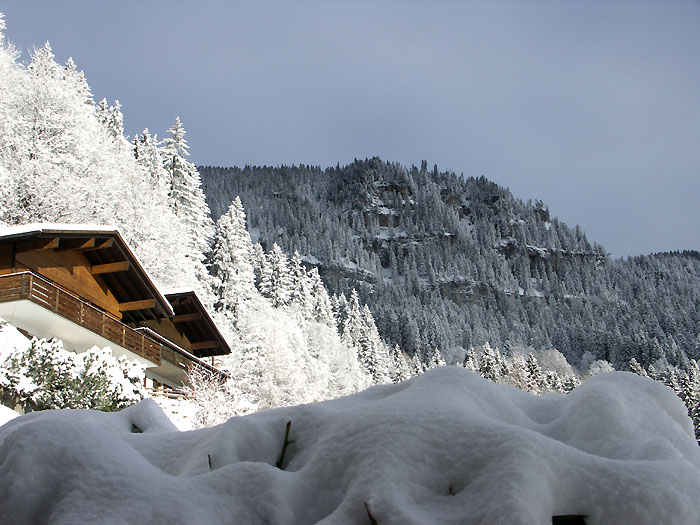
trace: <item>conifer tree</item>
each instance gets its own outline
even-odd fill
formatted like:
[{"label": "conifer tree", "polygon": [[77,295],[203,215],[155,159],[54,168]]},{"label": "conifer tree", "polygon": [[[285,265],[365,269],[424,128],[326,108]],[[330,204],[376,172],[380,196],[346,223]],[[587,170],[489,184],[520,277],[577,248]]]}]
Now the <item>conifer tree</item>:
[{"label": "conifer tree", "polygon": [[213,224],[201,185],[200,177],[195,166],[184,158],[189,155],[189,147],[185,138],[185,131],[178,116],[174,125],[167,130],[170,136],[163,141],[162,157],[164,166],[169,174],[170,182],[170,204],[176,215],[186,226],[190,234],[187,240],[188,256],[199,260],[203,260],[203,254],[207,252],[213,235]]},{"label": "conifer tree", "polygon": [[264,270],[260,278],[260,290],[263,296],[268,297],[274,306],[279,307],[290,304],[292,295],[292,280],[289,268],[289,262],[287,257],[279,246],[275,243],[272,248],[271,252],[266,255],[266,263],[262,270]]},{"label": "conifer tree", "polygon": [[409,363],[405,355],[398,345],[395,345],[391,351],[391,355],[393,375],[393,382],[396,383],[409,379],[412,375]]},{"label": "conifer tree", "polygon": [[308,273],[308,277],[310,285],[310,291],[312,303],[311,308],[311,314],[314,319],[329,326],[336,328],[331,300],[316,268],[312,268]]},{"label": "conifer tree", "polygon": [[372,377],[375,384],[391,382],[389,354],[377,331],[371,312],[367,306],[360,307],[358,294],[354,289],[347,304],[347,309],[342,336],[345,341],[357,349],[358,359],[363,366]]},{"label": "conifer tree", "polygon": [[475,372],[479,372],[479,365],[477,359],[476,353],[473,347],[470,346],[465,355],[462,366],[466,369]]},{"label": "conifer tree", "polygon": [[541,369],[534,355],[530,353],[526,359],[526,387],[527,391],[537,394],[541,393],[544,382],[544,377]]},{"label": "conifer tree", "polygon": [[240,310],[252,297],[255,290],[254,282],[255,278],[252,263],[252,243],[246,227],[245,214],[240,199],[236,198],[228,209],[227,213],[221,216],[216,224],[216,231],[213,249],[210,260],[209,271],[213,277],[212,281],[214,288],[215,306],[217,310],[230,312],[236,319]]},{"label": "conifer tree", "polygon": [[446,363],[440,352],[437,348],[434,348],[431,356],[428,362],[427,368],[429,369],[439,367],[446,366]]},{"label": "conifer tree", "polygon": [[479,362],[479,374],[486,379],[495,382],[500,378],[499,370],[500,369],[498,360],[494,351],[488,342],[483,345]]}]

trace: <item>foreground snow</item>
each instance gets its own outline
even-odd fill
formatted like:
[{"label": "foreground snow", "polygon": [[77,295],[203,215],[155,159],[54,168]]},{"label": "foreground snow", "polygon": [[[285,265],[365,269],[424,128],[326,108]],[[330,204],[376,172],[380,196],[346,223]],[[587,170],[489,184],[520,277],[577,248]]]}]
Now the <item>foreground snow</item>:
[{"label": "foreground snow", "polygon": [[[700,523],[697,495],[700,491],[700,455],[685,408],[671,390],[656,382],[627,373],[614,372],[594,377],[568,395],[535,396],[486,381],[462,368],[448,367],[433,370],[400,384],[374,387],[354,396],[316,404],[279,409],[233,419],[217,427],[179,433],[151,399],[114,414],[84,411],[56,411],[31,414],[12,420],[0,430],[0,522],[239,523],[370,523],[369,513],[379,524],[456,523],[551,523],[552,515],[573,514],[589,515],[588,523]],[[281,468],[277,468],[289,420],[291,441]]]},{"label": "foreground snow", "polygon": [[0,426],[13,419],[20,415],[12,409],[4,405],[0,405]]}]

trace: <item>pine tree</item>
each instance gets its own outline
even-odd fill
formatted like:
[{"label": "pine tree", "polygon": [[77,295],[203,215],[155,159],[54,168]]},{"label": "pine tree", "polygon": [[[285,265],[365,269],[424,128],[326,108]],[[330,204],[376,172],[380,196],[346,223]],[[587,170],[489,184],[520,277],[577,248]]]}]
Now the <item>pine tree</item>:
[{"label": "pine tree", "polygon": [[317,321],[336,328],[336,324],[334,318],[332,305],[327,291],[322,282],[319,274],[317,268],[312,268],[308,274],[310,285],[311,301],[312,299],[311,311],[312,317]]},{"label": "pine tree", "polygon": [[379,335],[371,313],[367,306],[360,307],[358,294],[354,289],[347,306],[342,336],[345,341],[357,349],[358,359],[362,365],[372,377],[375,384],[380,384],[390,382],[391,378],[389,354]]},{"label": "pine tree", "polygon": [[633,357],[629,362],[628,366],[629,366],[630,371],[634,373],[643,377],[647,377],[648,375],[647,373],[635,358]]},{"label": "pine tree", "polygon": [[298,304],[302,309],[309,312],[312,308],[311,284],[302,261],[299,252],[295,250],[289,264],[289,269],[291,282],[290,297],[290,302]]},{"label": "pine tree", "polygon": [[427,368],[429,369],[433,368],[446,366],[446,363],[440,352],[437,348],[434,348],[431,356],[428,362]]},{"label": "pine tree", "polygon": [[479,362],[479,374],[486,379],[495,382],[500,378],[499,370],[499,363],[494,351],[491,347],[488,342],[483,345]]},{"label": "pine tree", "polygon": [[534,355],[530,353],[526,359],[526,390],[537,395],[542,392],[544,381],[544,377],[541,369]]},{"label": "pine tree", "polygon": [[178,116],[174,125],[168,129],[169,137],[163,141],[162,157],[164,166],[170,176],[170,204],[176,215],[188,229],[190,235],[187,240],[188,256],[200,260],[209,249],[214,230],[213,224],[201,185],[200,177],[195,166],[184,158],[189,155],[187,143],[185,139],[185,131]]},{"label": "pine tree", "polygon": [[263,272],[260,278],[260,291],[262,295],[269,298],[274,306],[279,307],[290,304],[292,295],[292,277],[289,268],[289,262],[287,257],[279,246],[275,243],[272,248],[272,251],[266,255],[266,263],[262,270]]},{"label": "pine tree", "polygon": [[393,375],[393,382],[396,383],[403,381],[411,377],[411,370],[408,359],[398,345],[395,345],[391,351],[391,355]]},{"label": "pine tree", "polygon": [[462,366],[466,369],[475,372],[479,372],[479,365],[477,359],[476,353],[473,347],[470,346],[465,355],[464,361]]},{"label": "pine tree", "polygon": [[240,199],[236,198],[228,209],[227,213],[221,216],[216,224],[216,233],[209,266],[210,273],[213,277],[212,281],[214,288],[213,292],[216,302],[214,306],[217,310],[230,312],[234,318],[238,317],[240,310],[252,297],[255,292],[255,278],[252,265],[253,249],[252,243],[246,227],[246,217]]}]

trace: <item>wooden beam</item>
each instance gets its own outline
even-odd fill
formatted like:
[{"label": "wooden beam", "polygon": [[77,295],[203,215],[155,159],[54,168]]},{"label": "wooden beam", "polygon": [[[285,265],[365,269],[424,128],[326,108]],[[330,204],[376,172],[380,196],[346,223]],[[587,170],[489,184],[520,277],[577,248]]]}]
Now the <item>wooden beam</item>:
[{"label": "wooden beam", "polygon": [[131,264],[127,261],[118,261],[120,262],[109,263],[105,264],[93,265],[90,270],[91,275],[95,275],[109,273],[113,273],[127,271]]},{"label": "wooden beam", "polygon": [[89,239],[65,239],[60,243],[60,247],[56,249],[59,251],[64,251],[68,250],[72,251],[89,249],[94,248],[95,244],[95,238],[91,238]]},{"label": "wooden beam", "polygon": [[144,299],[146,300],[141,300],[122,303],[119,304],[119,311],[122,312],[155,308],[155,299]]},{"label": "wooden beam", "polygon": [[48,239],[38,239],[18,242],[16,245],[16,253],[21,253],[29,251],[40,250],[45,250],[58,248],[59,244],[59,238],[52,238]]},{"label": "wooden beam", "polygon": [[218,343],[220,342],[213,340],[209,341],[203,341],[199,342],[191,343],[191,350],[201,350],[215,348],[221,345]]},{"label": "wooden beam", "polygon": [[107,239],[95,239],[95,243],[94,247],[81,249],[80,251],[94,251],[112,248],[114,241],[112,237]]},{"label": "wooden beam", "polygon": [[182,314],[173,316],[171,319],[173,323],[182,323],[194,321],[198,321],[202,319],[202,314],[198,313],[191,313],[187,314]]}]

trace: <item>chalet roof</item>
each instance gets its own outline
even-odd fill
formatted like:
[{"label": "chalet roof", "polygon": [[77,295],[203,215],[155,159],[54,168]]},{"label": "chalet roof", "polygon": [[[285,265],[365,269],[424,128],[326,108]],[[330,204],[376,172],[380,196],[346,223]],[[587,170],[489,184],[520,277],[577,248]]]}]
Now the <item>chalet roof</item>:
[{"label": "chalet roof", "polygon": [[117,229],[109,226],[89,225],[54,224],[43,223],[0,228],[0,245],[11,243],[18,243],[29,249],[53,249],[59,251],[69,250],[78,251],[87,259],[93,271],[112,292],[119,303],[125,305],[122,316],[123,322],[137,322],[165,317],[171,317],[174,313],[169,303],[152,281]]},{"label": "chalet roof", "polygon": [[164,293],[171,304],[175,314],[172,320],[176,327],[186,335],[191,344],[191,352],[199,358],[219,355],[230,354],[231,350],[228,345],[194,291],[183,289]]}]

